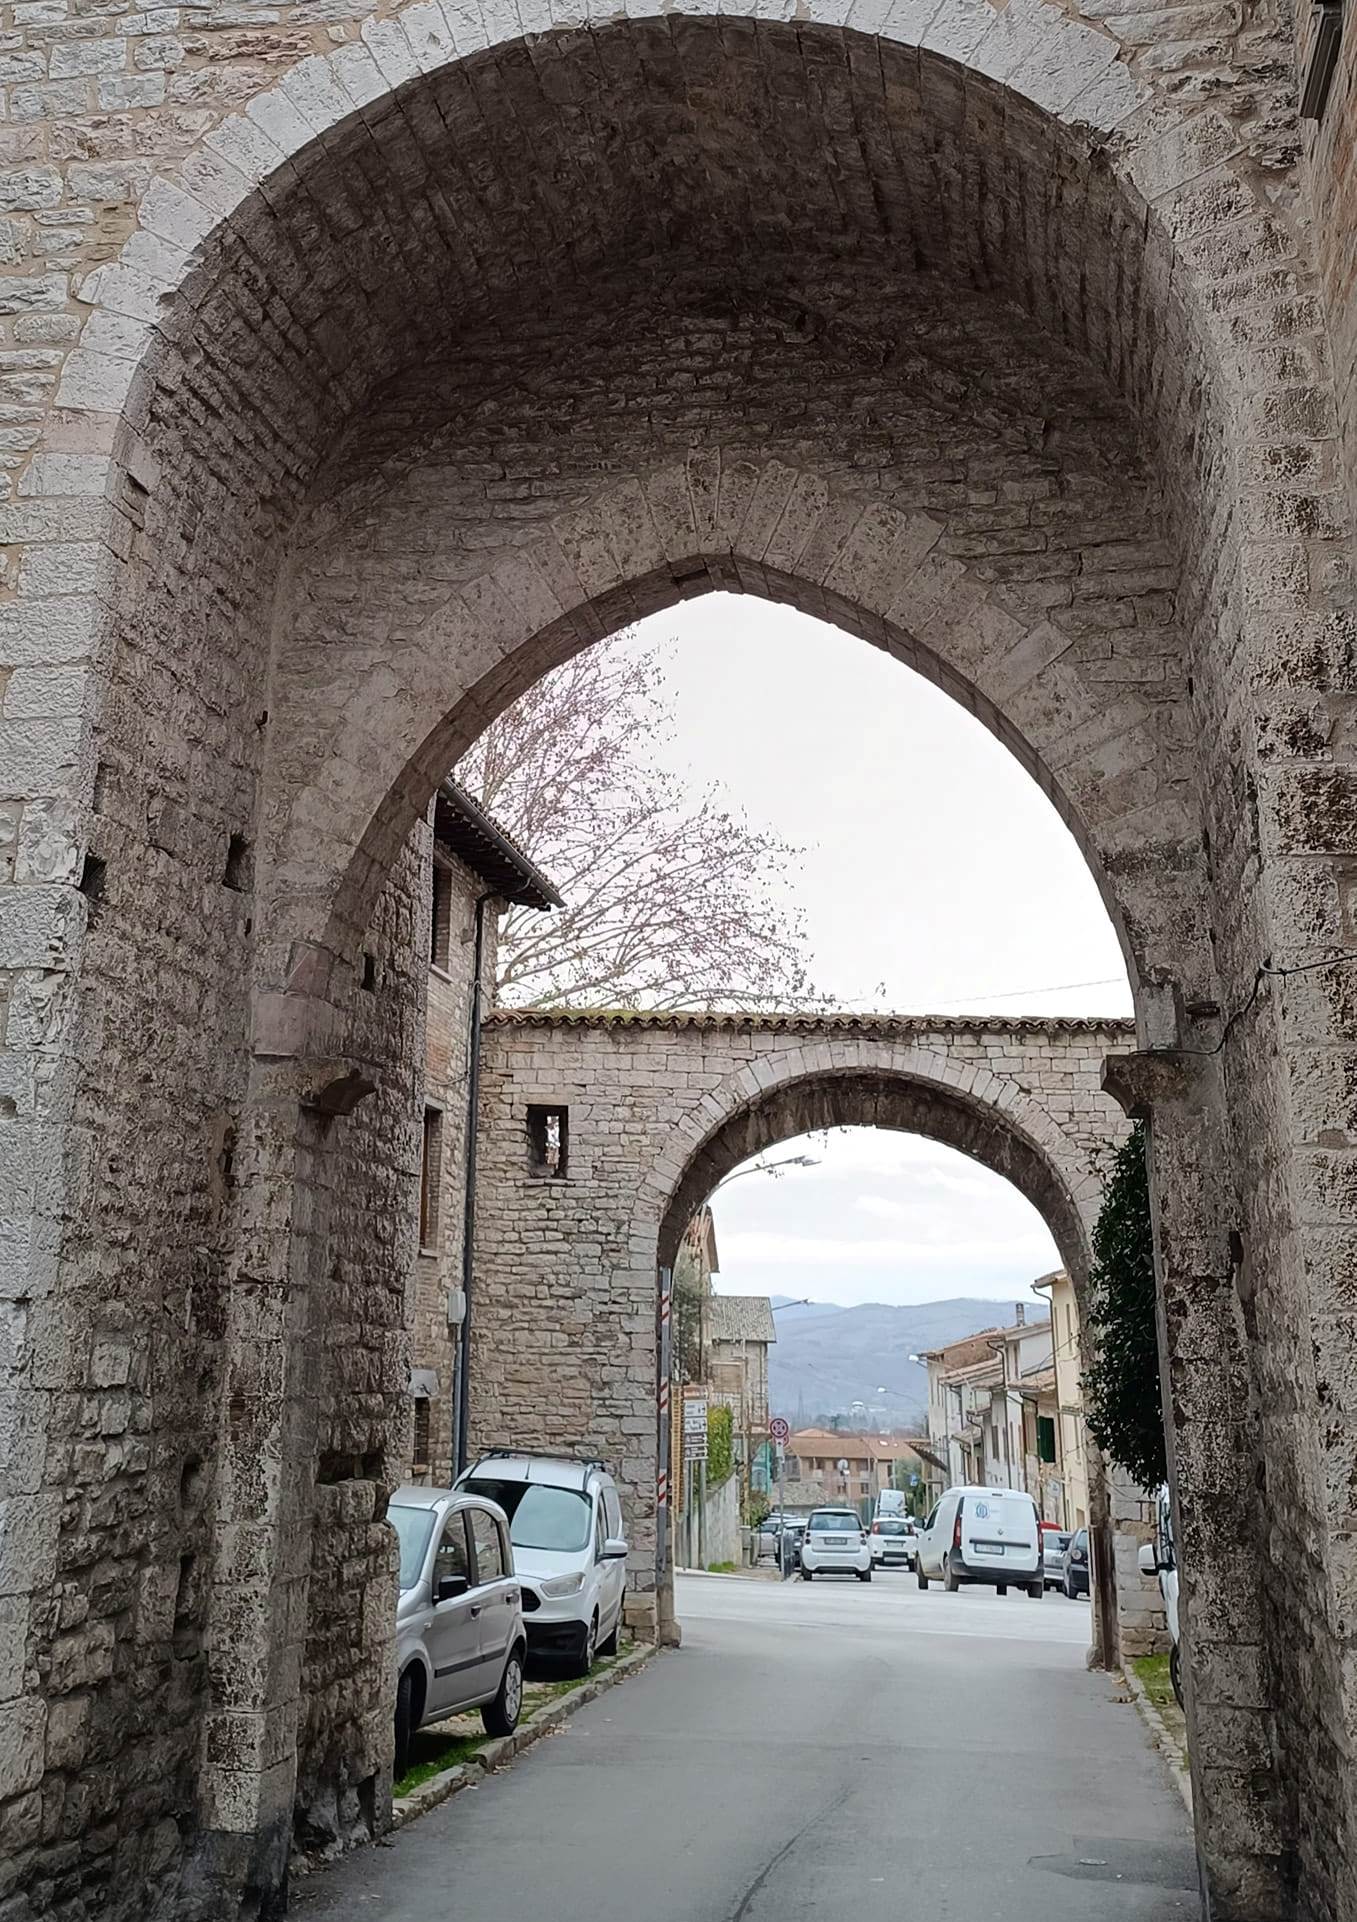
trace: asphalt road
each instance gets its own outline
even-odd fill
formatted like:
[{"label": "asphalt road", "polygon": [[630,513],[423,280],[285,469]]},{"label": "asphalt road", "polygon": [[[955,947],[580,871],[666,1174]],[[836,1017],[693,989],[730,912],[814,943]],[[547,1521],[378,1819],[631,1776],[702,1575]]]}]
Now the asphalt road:
[{"label": "asphalt road", "polygon": [[389,1845],[366,1850],[300,1885],[293,1912],[307,1920],[371,1918],[383,1922],[809,1922],[1187,1922],[1198,1915],[1195,1867],[1186,1815],[1164,1765],[1110,1678],[1084,1670],[1088,1604],[1013,1594],[918,1592],[911,1575],[889,1572],[867,1585],[827,1580],[782,1585],[729,1578],[681,1578],[678,1598],[685,1643],[588,1707],[504,1772],[416,1822]]}]

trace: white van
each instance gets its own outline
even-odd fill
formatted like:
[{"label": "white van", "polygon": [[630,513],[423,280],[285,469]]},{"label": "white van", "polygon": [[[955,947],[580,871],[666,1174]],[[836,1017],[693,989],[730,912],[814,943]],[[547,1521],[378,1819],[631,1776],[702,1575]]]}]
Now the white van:
[{"label": "white van", "polygon": [[495,1502],[508,1518],[515,1576],[519,1581],[529,1654],[564,1658],[572,1674],[588,1675],[597,1655],[616,1655],[623,1618],[628,1552],[616,1483],[601,1461],[537,1454],[527,1450],[491,1449],[459,1477],[455,1488]]},{"label": "white van", "polygon": [[919,1589],[927,1590],[930,1580],[940,1580],[950,1593],[965,1585],[988,1585],[1003,1596],[1011,1586],[1024,1588],[1034,1600],[1044,1595],[1043,1556],[1037,1512],[1031,1496],[1017,1491],[976,1485],[949,1488],[926,1520],[918,1542],[917,1575]]}]

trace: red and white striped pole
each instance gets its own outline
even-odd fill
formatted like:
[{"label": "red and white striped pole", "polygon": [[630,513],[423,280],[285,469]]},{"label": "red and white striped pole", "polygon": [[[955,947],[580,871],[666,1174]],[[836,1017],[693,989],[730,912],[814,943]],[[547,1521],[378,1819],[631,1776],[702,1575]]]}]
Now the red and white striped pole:
[{"label": "red and white striped pole", "polygon": [[669,1552],[669,1479],[672,1424],[670,1395],[671,1359],[671,1270],[663,1267],[659,1272],[658,1345],[658,1431],[656,1505],[656,1531],[657,1579],[662,1585],[668,1570]]}]

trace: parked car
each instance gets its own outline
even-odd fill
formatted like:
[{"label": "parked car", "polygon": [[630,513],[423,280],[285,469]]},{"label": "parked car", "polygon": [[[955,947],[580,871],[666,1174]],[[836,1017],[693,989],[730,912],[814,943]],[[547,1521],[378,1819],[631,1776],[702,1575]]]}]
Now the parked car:
[{"label": "parked car", "polygon": [[794,1569],[799,1566],[800,1547],[807,1519],[804,1515],[784,1515],[776,1512],[767,1517],[761,1527],[762,1537],[761,1552],[781,1561],[781,1537],[786,1534],[786,1567]]},{"label": "parked car", "polygon": [[1063,1591],[1067,1598],[1075,1599],[1081,1596],[1089,1597],[1091,1577],[1089,1537],[1087,1528],[1080,1528],[1072,1536],[1067,1548],[1062,1583]]},{"label": "parked car", "polygon": [[387,1513],[399,1541],[400,1559],[396,1631],[397,1684],[394,1770],[397,1778],[407,1770],[413,1733],[423,1725],[479,1706],[487,1733],[506,1736],[516,1727],[522,1704],[525,1635],[519,1583],[515,1576],[507,1516],[502,1509],[479,1495],[407,1485],[394,1492]]},{"label": "parked car", "polygon": [[1168,1486],[1162,1486],[1157,1496],[1156,1533],[1154,1541],[1142,1545],[1139,1552],[1139,1566],[1143,1574],[1157,1577],[1171,1637],[1170,1678],[1178,1704],[1183,1705],[1181,1673],[1179,1612],[1179,1574],[1173,1533],[1171,1500]]},{"label": "parked car", "polygon": [[914,1522],[906,1517],[878,1514],[870,1526],[869,1543],[873,1565],[915,1568],[917,1547],[917,1530]]},{"label": "parked car", "polygon": [[1054,1524],[1043,1521],[1041,1525],[1042,1538],[1044,1583],[1047,1588],[1063,1586],[1066,1556],[1073,1531],[1064,1531]]},{"label": "parked car", "polygon": [[627,1552],[617,1485],[602,1463],[514,1451],[493,1451],[480,1457],[458,1480],[457,1487],[496,1502],[508,1517],[515,1567],[520,1582],[529,1653],[563,1658],[573,1674],[587,1675],[597,1655],[616,1653],[623,1612]]},{"label": "parked car", "polygon": [[817,1574],[832,1573],[855,1574],[861,1582],[871,1582],[873,1564],[868,1533],[855,1510],[822,1508],[812,1512],[807,1521],[800,1547],[800,1563],[802,1578],[808,1582]]},{"label": "parked car", "polygon": [[1041,1535],[1035,1505],[1030,1495],[1017,1491],[975,1485],[947,1489],[926,1521],[918,1544],[917,1573],[919,1589],[926,1590],[931,1579],[939,1579],[950,1593],[965,1585],[990,1585],[1002,1596],[1010,1586],[1021,1587],[1035,1600],[1044,1594]]}]

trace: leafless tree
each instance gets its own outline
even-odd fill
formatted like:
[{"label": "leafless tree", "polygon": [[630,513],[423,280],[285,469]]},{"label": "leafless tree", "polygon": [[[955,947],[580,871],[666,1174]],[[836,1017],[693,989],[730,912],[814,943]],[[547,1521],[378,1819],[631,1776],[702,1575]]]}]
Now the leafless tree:
[{"label": "leafless tree", "polygon": [[789,902],[787,883],[798,851],[757,829],[723,803],[715,786],[694,797],[657,762],[657,748],[671,731],[658,652],[635,653],[626,633],[588,649],[547,676],[492,724],[456,769],[456,776],[553,880],[567,905],[549,914],[513,908],[501,923],[499,990],[505,1006],[823,1007],[807,980],[801,919]]}]

